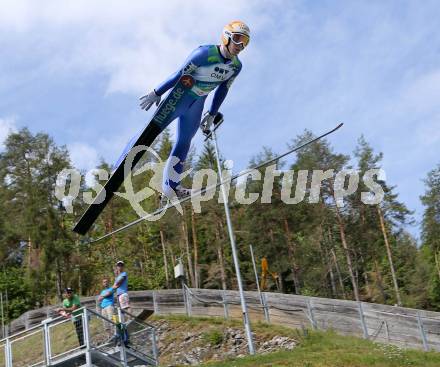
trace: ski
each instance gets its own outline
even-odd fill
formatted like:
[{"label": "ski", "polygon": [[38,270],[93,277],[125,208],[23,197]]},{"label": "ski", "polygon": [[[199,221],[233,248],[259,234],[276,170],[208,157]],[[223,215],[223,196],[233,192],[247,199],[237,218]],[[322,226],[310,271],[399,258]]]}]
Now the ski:
[{"label": "ski", "polygon": [[[155,211],[132,222],[126,225],[95,239],[91,239],[88,243],[95,243],[114,235],[136,225],[143,221],[161,214],[165,210],[175,207],[177,207],[181,205],[195,197],[202,195],[208,191],[213,189],[217,189],[221,185],[229,181],[229,178],[228,181],[221,181],[214,185],[207,187],[184,198],[183,199],[168,203],[166,206],[160,208]],[[231,182],[242,176],[249,174],[253,170],[258,169],[275,162],[286,156],[302,149],[307,146],[316,142],[333,133],[342,127],[344,123],[341,123],[334,128],[300,145],[289,150],[284,153],[235,175],[230,178]]]},{"label": "ski", "polygon": [[[132,149],[141,145],[149,147],[160,134],[169,125],[168,117],[173,113],[185,92],[185,89],[192,87],[193,80],[191,76],[184,74],[165,99],[160,104],[148,124],[133,142],[131,146],[126,147],[127,154],[119,159],[117,166],[108,180],[101,190],[76,224],[73,229],[74,232],[83,235],[88,231],[114,195],[121,185],[130,171],[125,173],[124,168],[126,157]],[[142,158],[143,152],[139,152],[134,157],[131,169],[135,166],[138,161]]]}]

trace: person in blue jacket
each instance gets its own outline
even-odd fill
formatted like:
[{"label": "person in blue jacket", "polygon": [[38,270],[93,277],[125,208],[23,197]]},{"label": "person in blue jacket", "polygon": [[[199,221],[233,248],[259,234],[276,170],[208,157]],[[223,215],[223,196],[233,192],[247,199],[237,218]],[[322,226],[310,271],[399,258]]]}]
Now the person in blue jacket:
[{"label": "person in blue jacket", "polygon": [[[114,304],[114,289],[110,285],[108,277],[104,277],[102,281],[103,289],[100,293],[98,300],[101,311],[102,316],[104,316],[107,320],[114,321],[113,316],[115,315]],[[111,338],[114,334],[114,329],[111,323],[107,322],[104,322],[104,328]]]},{"label": "person in blue jacket", "polygon": [[116,291],[117,298],[120,308],[125,311],[130,312],[130,307],[128,291],[128,277],[127,273],[124,269],[125,265],[123,261],[118,261],[116,264],[115,275],[116,273],[116,278],[114,283],[112,287],[114,291]]},{"label": "person in blue jacket", "polygon": [[[191,144],[192,139],[200,126],[204,132],[208,132],[222,103],[225,98],[232,83],[243,67],[237,55],[248,45],[250,38],[250,31],[248,26],[240,21],[232,21],[223,28],[222,41],[221,45],[203,45],[194,50],[187,59],[181,68],[148,94],[140,98],[140,105],[142,109],[147,110],[154,104],[159,105],[162,95],[175,86],[183,75],[190,75],[189,81],[191,84],[190,88],[186,88],[175,111],[165,118],[169,121],[160,121],[166,125],[178,117],[177,136],[164,170],[162,188],[166,197],[170,198],[176,196],[181,198],[191,194],[191,190],[181,186],[180,182],[184,164]],[[202,118],[202,112],[207,95],[215,89],[215,92],[211,106]]]}]

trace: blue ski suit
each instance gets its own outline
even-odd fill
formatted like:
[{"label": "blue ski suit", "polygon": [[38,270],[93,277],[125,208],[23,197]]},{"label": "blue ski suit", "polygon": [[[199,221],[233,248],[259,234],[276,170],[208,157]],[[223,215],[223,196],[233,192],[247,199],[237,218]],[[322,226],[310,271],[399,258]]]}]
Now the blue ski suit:
[{"label": "blue ski suit", "polygon": [[193,138],[199,127],[204,104],[207,96],[210,92],[216,89],[209,113],[215,115],[223,102],[233,81],[243,67],[240,61],[235,55],[231,60],[223,57],[220,52],[219,46],[213,45],[203,45],[193,51],[180,69],[157,87],[155,91],[157,95],[162,95],[177,84],[182,74],[189,74],[193,79],[193,86],[186,89],[175,111],[166,117],[168,121],[161,121],[165,126],[178,117],[177,135],[176,139],[165,168],[163,176],[163,190],[166,194],[170,188],[174,190],[180,181],[176,174],[180,175]]}]

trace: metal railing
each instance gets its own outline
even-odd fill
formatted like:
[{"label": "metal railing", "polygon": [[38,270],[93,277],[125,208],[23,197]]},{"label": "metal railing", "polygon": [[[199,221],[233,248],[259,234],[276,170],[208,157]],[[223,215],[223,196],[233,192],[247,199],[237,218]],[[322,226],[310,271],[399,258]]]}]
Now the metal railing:
[{"label": "metal railing", "polygon": [[[125,315],[119,310],[114,319],[110,320],[94,310],[84,308],[77,310],[75,315],[70,318],[60,317],[45,319],[40,324],[29,329],[0,340],[0,366],[11,367],[26,367],[49,366],[60,364],[64,361],[75,359],[82,360],[84,365],[91,366],[94,361],[99,361],[105,365],[124,366],[133,365],[134,361],[138,365],[158,365],[155,328],[151,325],[142,322],[132,315],[124,322]],[[128,335],[128,344],[124,339],[124,335]]]},{"label": "metal railing", "polygon": [[51,362],[65,357],[66,356],[79,351],[85,346],[84,333],[85,327],[84,323],[86,310],[84,307],[81,314],[68,319],[62,317],[51,320],[50,319],[43,321],[43,329],[45,332],[45,348],[44,353],[46,357],[46,364],[50,364]]},{"label": "metal railing", "polygon": [[122,311],[122,318],[125,319],[125,324],[129,339],[128,343],[130,352],[133,352],[149,360],[154,361],[158,361],[158,353],[156,335],[154,326],[144,321],[140,320],[132,314],[126,311]]},{"label": "metal railing", "polygon": [[[0,343],[3,347],[3,352],[0,359],[1,365],[8,367],[13,365],[16,366],[45,366],[44,353],[40,353],[40,351],[44,351],[44,345],[43,330],[37,326],[24,331],[7,338],[1,340]],[[29,346],[25,345],[29,342]]]}]

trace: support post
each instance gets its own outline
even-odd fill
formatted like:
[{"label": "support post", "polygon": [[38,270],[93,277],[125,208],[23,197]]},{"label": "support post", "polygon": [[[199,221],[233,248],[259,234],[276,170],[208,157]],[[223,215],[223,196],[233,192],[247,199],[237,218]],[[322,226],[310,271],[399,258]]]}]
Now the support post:
[{"label": "support post", "polygon": [[358,304],[358,310],[362,327],[363,331],[363,336],[366,340],[367,339],[369,338],[368,331],[365,320],[364,315],[363,309],[362,302],[359,301]]},{"label": "support post", "polygon": [[45,358],[45,362],[47,366],[50,366],[51,362],[51,353],[50,336],[50,332],[48,324],[48,320],[44,320],[46,321],[43,321],[44,325],[43,331],[44,335],[44,344]]},{"label": "support post", "polygon": [[227,301],[226,293],[224,290],[220,293],[222,294],[222,298],[224,311],[224,315],[225,319],[229,319],[229,309]]},{"label": "support post", "polygon": [[270,317],[269,308],[267,300],[266,295],[265,293],[262,293],[262,299],[264,304],[264,308],[265,312],[266,322],[271,323]]},{"label": "support post", "polygon": [[389,342],[390,340],[389,329],[388,325],[387,320],[384,320],[385,329],[387,341]]},{"label": "support post", "polygon": [[90,350],[91,348],[90,344],[89,327],[87,309],[88,308],[84,307],[82,315],[83,336],[86,348],[86,354],[85,352],[86,358],[86,366],[88,367],[92,367],[92,363]]},{"label": "support post", "polygon": [[155,329],[153,328],[151,329],[152,341],[152,349],[154,359],[156,362],[156,366],[158,366],[158,354],[157,343]]},{"label": "support post", "polygon": [[6,355],[6,367],[12,367],[12,356],[11,343],[9,338],[6,339],[6,346],[5,344],[6,351],[5,349]]},{"label": "support post", "polygon": [[184,280],[182,277],[181,279],[182,293],[184,305],[185,312],[186,316],[189,316],[188,304],[187,300],[186,291]]},{"label": "support post", "polygon": [[[122,362],[122,366],[127,367],[127,360],[125,348],[125,344],[124,342],[122,333],[120,333],[120,338],[121,336],[120,343],[120,357]],[[120,307],[117,308],[118,312],[118,317],[120,325],[119,327],[121,328],[125,328],[125,323],[124,316]]]},{"label": "support post", "polygon": [[308,297],[306,301],[309,317],[313,329],[317,330],[318,328],[315,317],[314,316],[313,308],[311,302],[309,298]]},{"label": "support post", "polygon": [[[237,280],[240,296],[243,320],[244,325],[248,344],[249,354],[254,355],[255,353],[251,328],[250,321],[248,314],[244,292],[242,282],[238,256],[237,253],[234,233],[228,204],[228,199],[224,183],[220,185],[224,206],[229,237],[232,251],[233,258]],[[222,173],[219,152],[216,133],[214,128],[212,131],[212,138],[214,142],[214,146],[216,159],[217,163],[218,174],[220,182],[223,182]]]},{"label": "support post", "polygon": [[426,335],[423,324],[420,314],[419,310],[417,313],[417,315],[418,325],[421,336],[423,347],[425,351],[429,351],[429,347]]},{"label": "support post", "polygon": [[186,297],[187,311],[188,316],[191,317],[192,315],[192,297],[190,289],[185,285],[185,293]]},{"label": "support post", "polygon": [[176,279],[180,280],[182,289],[182,295],[184,304],[185,312],[187,316],[190,316],[189,313],[188,305],[186,288],[185,281],[185,277],[183,264],[181,259],[179,256],[178,260],[178,264],[174,267],[174,273],[175,279]]},{"label": "support post", "polygon": [[153,300],[153,306],[154,314],[157,315],[159,314],[159,308],[158,308],[156,292],[154,290],[152,294]]}]

